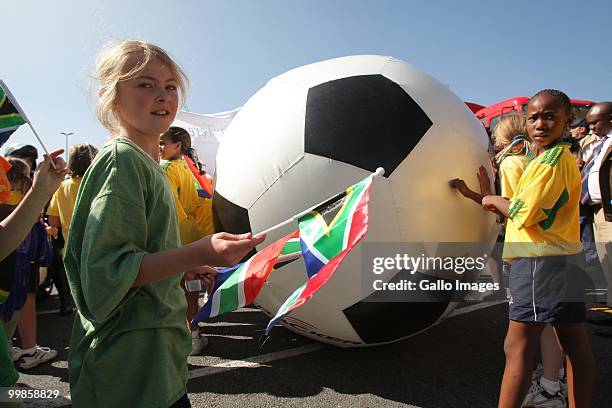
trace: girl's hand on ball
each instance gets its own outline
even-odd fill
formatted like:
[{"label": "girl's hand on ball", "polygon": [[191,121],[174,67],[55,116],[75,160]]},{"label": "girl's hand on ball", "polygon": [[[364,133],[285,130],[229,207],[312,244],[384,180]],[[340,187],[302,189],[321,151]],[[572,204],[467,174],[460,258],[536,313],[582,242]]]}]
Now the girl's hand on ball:
[{"label": "girl's hand on ball", "polygon": [[458,178],[451,180],[449,183],[450,187],[458,190],[463,196],[467,196],[471,190],[469,188],[465,182],[464,180]]}]

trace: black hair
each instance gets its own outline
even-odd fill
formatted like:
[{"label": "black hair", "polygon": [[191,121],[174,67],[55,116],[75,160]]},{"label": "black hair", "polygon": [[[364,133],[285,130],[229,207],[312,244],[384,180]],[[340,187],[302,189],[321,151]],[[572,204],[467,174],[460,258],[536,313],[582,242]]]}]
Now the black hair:
[{"label": "black hair", "polygon": [[19,158],[25,160],[30,168],[30,177],[32,178],[37,165],[38,153],[37,149],[31,145],[13,145],[6,148],[5,155]]},{"label": "black hair", "polygon": [[539,96],[546,95],[558,100],[562,107],[564,107],[568,115],[572,115],[571,102],[569,97],[563,92],[558,90],[552,89],[545,89],[536,93],[530,100],[532,100]]},{"label": "black hair", "polygon": [[181,142],[181,153],[189,157],[194,163],[200,172],[200,174],[205,174],[204,166],[201,162],[195,150],[191,145],[191,138],[189,133],[184,129],[180,127],[175,126],[171,126],[166,132],[162,134],[162,137],[167,137],[174,143]]}]

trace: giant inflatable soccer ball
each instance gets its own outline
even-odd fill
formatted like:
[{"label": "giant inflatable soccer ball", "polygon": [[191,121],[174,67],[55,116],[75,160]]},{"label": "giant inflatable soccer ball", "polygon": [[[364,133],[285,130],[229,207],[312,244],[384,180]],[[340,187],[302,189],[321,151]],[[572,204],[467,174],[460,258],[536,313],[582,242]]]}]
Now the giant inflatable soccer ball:
[{"label": "giant inflatable soccer ball", "polygon": [[[274,78],[248,100],[227,129],[217,157],[216,191],[213,202],[216,228],[231,232],[257,232],[277,224],[347,188],[381,166],[386,170],[385,176],[375,180],[371,190],[369,231],[363,243],[431,242],[494,242],[497,231],[495,217],[449,188],[448,181],[456,177],[464,178],[472,187],[478,186],[475,174],[479,165],[485,165],[492,174],[487,153],[488,141],[485,131],[462,101],[445,86],[403,61],[383,56],[352,56],[329,60],[297,68]],[[291,330],[316,340],[347,347],[390,343],[427,329],[452,310],[454,302],[372,302],[362,286],[362,274],[368,265],[361,265],[360,247],[356,247],[326,285],[307,303],[285,318],[283,324]],[[274,314],[289,295],[307,279],[304,264],[300,259],[273,271],[255,302],[265,313]],[[268,244],[297,228],[295,223],[268,235]]]}]

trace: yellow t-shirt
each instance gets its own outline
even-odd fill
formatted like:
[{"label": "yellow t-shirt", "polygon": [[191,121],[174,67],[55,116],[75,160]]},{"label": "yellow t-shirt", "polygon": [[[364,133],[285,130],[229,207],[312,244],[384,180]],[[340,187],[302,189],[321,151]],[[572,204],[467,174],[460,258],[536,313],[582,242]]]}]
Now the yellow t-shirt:
[{"label": "yellow t-shirt", "polygon": [[54,194],[47,209],[47,214],[53,216],[58,216],[60,219],[63,235],[66,243],[68,239],[69,228],[79,187],[81,183],[81,177],[73,177],[63,181],[58,189]]},{"label": "yellow t-shirt", "polygon": [[182,244],[187,244],[195,241],[206,235],[214,233],[212,218],[212,200],[199,197],[193,176],[187,165],[182,159],[164,162],[163,166],[165,173],[170,185],[175,201],[181,239]]},{"label": "yellow t-shirt", "polygon": [[510,200],[510,204],[503,258],[509,260],[520,257],[533,257],[576,254],[582,251],[582,245],[580,241],[579,204],[581,181],[577,165],[570,151],[568,143],[560,143],[551,147],[530,162],[520,179],[514,195]]},{"label": "yellow t-shirt", "polygon": [[514,196],[515,190],[524,171],[530,162],[530,158],[523,155],[512,155],[504,158],[501,163],[499,169],[499,177],[501,189],[501,196],[508,199]]}]

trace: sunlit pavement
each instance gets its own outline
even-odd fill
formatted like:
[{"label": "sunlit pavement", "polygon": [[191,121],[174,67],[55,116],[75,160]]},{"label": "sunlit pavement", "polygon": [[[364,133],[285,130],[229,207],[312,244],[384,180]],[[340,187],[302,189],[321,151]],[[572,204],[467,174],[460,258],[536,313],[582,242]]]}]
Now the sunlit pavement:
[{"label": "sunlit pavement", "polygon": [[[420,335],[388,346],[356,349],[342,349],[311,341],[280,327],[275,328],[271,338],[262,346],[259,338],[268,320],[264,314],[255,309],[247,308],[222,316],[204,328],[210,342],[203,356],[190,357],[189,396],[194,407],[302,407],[411,407],[495,407],[504,363],[502,345],[507,325],[507,306],[504,302],[474,305]],[[58,359],[22,373],[20,384],[43,389],[59,389],[64,398],[24,404],[25,406],[50,407],[70,405],[67,369],[68,343],[73,317],[60,317],[53,311],[58,301],[53,297],[40,303],[38,320],[39,344],[59,350]],[[598,380],[594,406],[604,408],[612,399],[612,388],[606,385],[612,377],[612,328],[588,325],[597,362]]]}]

